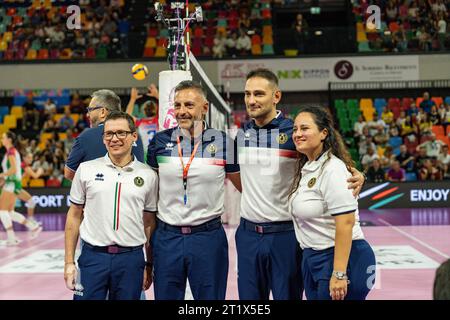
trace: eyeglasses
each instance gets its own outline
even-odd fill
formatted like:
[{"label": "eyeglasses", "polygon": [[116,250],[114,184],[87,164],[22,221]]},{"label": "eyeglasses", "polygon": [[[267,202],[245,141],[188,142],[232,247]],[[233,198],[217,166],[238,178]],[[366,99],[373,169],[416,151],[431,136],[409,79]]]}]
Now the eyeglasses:
[{"label": "eyeglasses", "polygon": [[93,107],[87,107],[86,109],[88,114],[89,113],[90,113],[95,110],[100,109],[105,107],[102,106],[97,106]]},{"label": "eyeglasses", "polygon": [[114,135],[116,135],[118,139],[123,140],[130,134],[134,133],[134,131],[125,131],[119,130],[115,132],[111,131],[107,131],[103,133],[103,136],[104,140],[108,140],[108,141],[113,139]]}]

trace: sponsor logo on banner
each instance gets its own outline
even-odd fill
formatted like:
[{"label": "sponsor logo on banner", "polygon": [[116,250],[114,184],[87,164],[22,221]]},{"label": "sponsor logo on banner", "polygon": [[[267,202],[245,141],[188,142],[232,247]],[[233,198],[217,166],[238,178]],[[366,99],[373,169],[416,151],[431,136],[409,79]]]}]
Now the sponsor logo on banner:
[{"label": "sponsor logo on banner", "polygon": [[334,72],[335,76],[342,80],[345,80],[350,78],[353,74],[353,66],[350,61],[344,60],[340,60],[342,61],[337,62],[334,68]]},{"label": "sponsor logo on banner", "polygon": [[249,71],[262,67],[270,69],[279,77],[281,90],[286,91],[320,91],[327,90],[329,82],[363,82],[408,81],[419,80],[419,58],[416,54],[409,56],[386,56],[352,57],[300,58],[286,59],[262,59],[257,62],[233,61],[222,60],[217,63],[220,84],[232,92],[242,92],[245,86],[245,78]]}]

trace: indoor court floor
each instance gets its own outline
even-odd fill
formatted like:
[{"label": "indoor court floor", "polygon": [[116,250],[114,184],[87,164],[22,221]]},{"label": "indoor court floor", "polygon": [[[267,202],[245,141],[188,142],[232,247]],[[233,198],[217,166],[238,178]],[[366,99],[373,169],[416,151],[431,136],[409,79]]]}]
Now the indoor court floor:
[{"label": "indoor court floor", "polygon": [[[370,300],[431,300],[435,270],[441,263],[450,258],[450,208],[436,209],[417,209],[361,210],[360,216],[366,238],[375,250],[377,259],[377,276],[374,288],[368,296]],[[32,239],[27,231],[16,232],[22,241],[17,247],[0,246],[0,300],[61,300],[72,299],[72,293],[65,288],[63,277],[64,257],[64,227],[65,215],[57,214],[37,215],[37,218],[43,222],[44,230],[36,239]],[[230,267],[227,295],[227,299],[238,299],[237,290],[236,253],[234,238],[236,227],[225,225],[229,241]],[[146,292],[148,300],[153,298],[152,287]],[[1,230],[0,239],[5,239],[6,234]]]}]

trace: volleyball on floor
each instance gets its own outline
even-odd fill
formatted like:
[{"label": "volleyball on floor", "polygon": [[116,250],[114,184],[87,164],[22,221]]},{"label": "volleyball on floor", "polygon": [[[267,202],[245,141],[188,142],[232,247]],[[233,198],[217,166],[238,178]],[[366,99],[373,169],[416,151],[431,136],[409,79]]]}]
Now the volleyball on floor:
[{"label": "volleyball on floor", "polygon": [[135,64],[132,68],[132,74],[135,79],[140,81],[145,79],[148,75],[148,70],[146,66],[142,64]]}]

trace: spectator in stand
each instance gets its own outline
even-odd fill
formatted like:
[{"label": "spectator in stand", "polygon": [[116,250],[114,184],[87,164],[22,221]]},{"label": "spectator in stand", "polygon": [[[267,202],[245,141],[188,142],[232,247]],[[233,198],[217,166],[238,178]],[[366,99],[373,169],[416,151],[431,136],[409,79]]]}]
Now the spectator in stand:
[{"label": "spectator in stand", "polygon": [[79,95],[80,94],[75,93],[72,97],[72,99],[70,103],[70,112],[73,113],[81,114],[85,112],[85,107],[84,103],[81,99]]},{"label": "spectator in stand", "polygon": [[[444,103],[440,105],[438,111],[440,123],[443,124],[446,122],[447,106],[447,104],[444,104]],[[449,109],[449,117],[450,115],[450,107]],[[445,127],[443,128],[445,129]],[[443,131],[445,132],[445,130]]]},{"label": "spectator in stand", "polygon": [[447,132],[447,127],[450,123],[450,104],[447,104],[446,102],[446,109],[445,113],[443,112],[442,111],[443,116],[441,122],[443,124],[444,128],[444,132]]},{"label": "spectator in stand", "polygon": [[236,48],[240,53],[242,55],[246,55],[250,54],[251,46],[251,40],[250,38],[243,29],[240,29],[240,33],[239,37],[237,41]]},{"label": "spectator in stand", "polygon": [[387,23],[393,22],[397,20],[398,10],[398,9],[395,2],[392,0],[390,0],[387,5],[386,10],[386,17]]},{"label": "spectator in stand", "polygon": [[435,103],[432,99],[431,101],[430,97],[429,92],[424,92],[423,97],[423,99],[421,103],[420,102],[420,107],[425,113],[429,114],[431,111],[431,107],[436,104]]},{"label": "spectator in stand", "polygon": [[415,159],[416,168],[419,170],[423,165],[425,161],[426,160],[431,158],[427,156],[427,152],[426,147],[420,147]]},{"label": "spectator in stand", "polygon": [[49,98],[44,104],[44,111],[51,115],[56,114],[57,110],[57,108],[54,102],[54,101]]},{"label": "spectator in stand", "polygon": [[371,163],[376,159],[380,159],[379,158],[377,153],[375,153],[375,150],[371,148],[368,148],[367,153],[362,158],[361,163],[363,167],[364,172],[367,172]]},{"label": "spectator in stand", "polygon": [[385,181],[385,172],[381,167],[380,160],[378,159],[374,159],[371,164],[367,172],[366,171],[367,177],[369,182],[380,183]]},{"label": "spectator in stand", "polygon": [[383,154],[380,158],[380,161],[382,168],[387,170],[388,169],[392,166],[393,161],[395,161],[395,155],[393,154],[393,150],[392,146],[388,145],[385,149]]},{"label": "spectator in stand", "polygon": [[359,146],[359,153],[361,157],[368,153],[368,150],[371,149],[376,150],[376,146],[373,142],[373,138],[370,136],[369,136],[364,140],[366,141],[362,141]]},{"label": "spectator in stand", "polygon": [[400,167],[400,165],[399,161],[396,160],[392,162],[392,164],[391,168],[387,173],[387,180],[393,182],[401,182],[406,181],[406,176],[405,171],[404,169]]},{"label": "spectator in stand", "polygon": [[61,132],[65,132],[69,129],[72,129],[76,126],[75,125],[73,118],[71,117],[71,113],[70,109],[66,109],[64,116],[59,120],[58,126]]},{"label": "spectator in stand", "polygon": [[401,135],[403,138],[412,136],[415,137],[417,136],[418,132],[418,128],[416,124],[412,121],[411,116],[407,115],[409,116],[406,116],[405,120],[401,127]]},{"label": "spectator in stand", "polygon": [[430,51],[431,49],[431,36],[426,30],[424,26],[420,26],[416,33],[416,36],[419,42],[419,49],[423,51]]},{"label": "spectator in stand", "polygon": [[236,32],[232,32],[231,35],[231,37],[228,37],[225,42],[227,54],[234,58],[237,56],[238,52],[237,48],[236,48],[238,37]]},{"label": "spectator in stand", "polygon": [[410,106],[407,111],[407,115],[411,117],[412,117],[418,114],[419,112],[419,110],[415,103],[416,102],[412,102]]},{"label": "spectator in stand", "polygon": [[438,163],[438,167],[439,165],[441,169],[445,178],[450,178],[450,171],[449,169],[450,165],[450,161],[449,146],[446,144],[442,146],[441,151],[437,159]]},{"label": "spectator in stand", "polygon": [[244,11],[240,13],[239,23],[240,29],[245,30],[246,30],[250,29],[251,23],[250,19],[245,11]]},{"label": "spectator in stand", "polygon": [[381,125],[384,128],[388,127],[386,125],[386,124],[383,119],[382,120],[380,116],[379,118],[377,112],[374,112],[373,119],[373,120],[368,122],[369,130],[371,136],[373,136],[378,133],[378,129]]},{"label": "spectator in stand", "polygon": [[47,180],[51,174],[52,169],[50,164],[49,163],[46,159],[45,155],[41,154],[38,158],[39,159],[34,161],[32,166],[32,170],[35,171],[39,170],[39,168],[42,168],[43,172],[41,176],[44,180]]},{"label": "spectator in stand", "polygon": [[66,132],[66,136],[67,136],[65,140],[64,141],[64,151],[66,155],[69,153],[72,148],[72,147],[75,142],[75,138],[72,129],[68,129]]},{"label": "spectator in stand", "polygon": [[442,180],[443,178],[442,169],[439,167],[433,166],[432,160],[430,159],[426,159],[422,167],[419,171],[419,174],[420,180]]},{"label": "spectator in stand", "polygon": [[404,22],[405,21],[408,19],[408,5],[409,1],[407,0],[403,0],[401,4],[398,8],[398,16],[400,20]]},{"label": "spectator in stand", "polygon": [[221,59],[226,54],[225,39],[225,38],[222,32],[217,32],[213,41],[214,44],[212,49],[213,55],[214,58],[218,58]]},{"label": "spectator in stand", "polygon": [[355,137],[359,137],[363,135],[363,130],[367,125],[366,121],[365,120],[363,115],[359,115],[358,120],[358,121],[354,123],[354,127],[353,128]]},{"label": "spectator in stand", "polygon": [[377,132],[373,138],[374,142],[378,145],[380,146],[384,146],[388,141],[389,139],[389,135],[385,133],[384,128],[381,126],[379,126]]},{"label": "spectator in stand", "polygon": [[431,111],[429,115],[429,119],[432,124],[432,125],[436,125],[440,124],[440,118],[439,114],[437,110],[437,106],[435,105],[434,105],[431,107]]},{"label": "spectator in stand", "polygon": [[386,107],[384,107],[383,110],[381,117],[383,121],[384,121],[386,125],[389,125],[394,122],[394,115],[392,111]]},{"label": "spectator in stand", "polygon": [[439,12],[437,21],[436,22],[436,27],[438,35],[439,44],[440,46],[440,50],[442,51],[446,50],[445,43],[446,38],[447,34],[447,23],[443,12]]},{"label": "spectator in stand", "polygon": [[49,119],[44,123],[42,132],[47,133],[59,132],[60,131],[55,122],[53,119]]},{"label": "spectator in stand", "polygon": [[399,161],[401,167],[407,171],[413,171],[414,169],[414,158],[408,151],[406,145],[401,145],[400,148],[400,154],[396,156],[396,160]]},{"label": "spectator in stand", "polygon": [[419,131],[421,136],[431,135],[432,133],[432,123],[430,119],[430,117],[428,113],[426,113],[421,116],[421,118],[419,124]]},{"label": "spectator in stand", "polygon": [[433,133],[430,135],[431,139],[417,146],[416,150],[418,151],[422,148],[425,148],[427,157],[436,159],[440,153],[441,151],[441,147],[445,144],[440,140],[436,140],[436,135]]},{"label": "spectator in stand", "polygon": [[308,34],[308,24],[301,13],[297,13],[296,19],[293,25],[295,44],[296,42],[297,49],[299,54],[304,54],[305,52],[306,43]]},{"label": "spectator in stand", "polygon": [[24,114],[24,116],[22,124],[22,129],[25,131],[36,131],[40,128],[38,127],[39,123],[39,113],[37,105],[34,103],[32,94],[27,95],[27,101],[23,104]]}]

